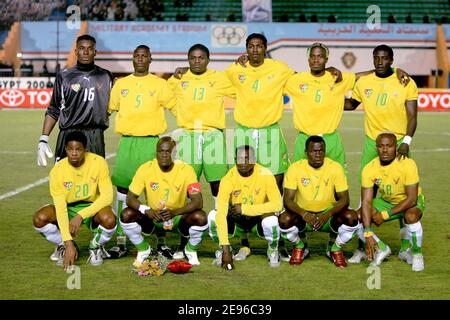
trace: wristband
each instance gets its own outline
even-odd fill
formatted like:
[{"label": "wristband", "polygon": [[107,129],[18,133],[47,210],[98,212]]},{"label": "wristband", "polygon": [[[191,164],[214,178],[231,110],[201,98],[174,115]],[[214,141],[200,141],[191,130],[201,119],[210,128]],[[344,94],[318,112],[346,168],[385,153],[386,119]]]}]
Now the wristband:
[{"label": "wristband", "polygon": [[402,143],[404,143],[410,145],[412,141],[412,137],[407,135],[405,136],[404,137]]},{"label": "wristband", "polygon": [[150,210],[151,208],[149,206],[143,205],[141,204],[139,207],[138,212],[139,210],[142,214],[146,214],[145,213],[146,210]]},{"label": "wristband", "polygon": [[383,220],[385,220],[389,219],[392,213],[391,209],[387,209],[389,210],[383,210],[381,213],[381,214],[383,218]]},{"label": "wristband", "polygon": [[48,143],[49,137],[49,136],[44,134],[40,136],[39,141],[40,142]]},{"label": "wristband", "polygon": [[366,238],[371,237],[375,234],[374,233],[373,231],[365,231],[364,234],[365,239]]}]

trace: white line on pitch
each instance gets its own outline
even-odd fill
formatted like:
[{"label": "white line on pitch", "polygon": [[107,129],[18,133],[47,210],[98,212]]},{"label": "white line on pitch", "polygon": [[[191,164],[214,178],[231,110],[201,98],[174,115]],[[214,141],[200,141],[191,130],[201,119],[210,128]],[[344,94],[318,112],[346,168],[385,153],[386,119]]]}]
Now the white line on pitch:
[{"label": "white line on pitch", "polygon": [[[32,183],[18,188],[14,190],[4,194],[0,195],[0,201],[4,199],[8,198],[23,192],[48,182],[49,178],[45,176],[45,178],[40,179]],[[116,152],[112,154],[105,155],[107,160],[112,158],[116,156]]]}]

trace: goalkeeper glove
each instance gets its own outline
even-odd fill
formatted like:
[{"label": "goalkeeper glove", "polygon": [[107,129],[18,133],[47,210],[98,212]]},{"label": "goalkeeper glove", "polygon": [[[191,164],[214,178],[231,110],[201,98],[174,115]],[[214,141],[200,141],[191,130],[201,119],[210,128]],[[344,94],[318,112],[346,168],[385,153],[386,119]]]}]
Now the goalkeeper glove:
[{"label": "goalkeeper glove", "polygon": [[37,162],[38,166],[42,166],[46,167],[47,165],[47,161],[46,157],[51,158],[53,157],[53,154],[48,144],[49,135],[41,135],[39,140],[37,156]]}]

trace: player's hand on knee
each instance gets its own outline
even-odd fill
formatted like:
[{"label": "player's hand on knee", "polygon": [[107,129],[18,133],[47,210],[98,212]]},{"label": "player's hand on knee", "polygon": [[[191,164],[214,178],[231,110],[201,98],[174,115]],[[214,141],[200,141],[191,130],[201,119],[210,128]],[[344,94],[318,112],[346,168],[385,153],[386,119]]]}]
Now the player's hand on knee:
[{"label": "player's hand on knee", "polygon": [[305,211],[305,212],[302,218],[303,218],[304,221],[312,226],[314,226],[318,221],[318,219],[316,215],[311,213],[307,211]]},{"label": "player's hand on knee", "polygon": [[146,212],[148,217],[156,222],[162,222],[164,220],[160,212],[160,211],[155,210],[151,209],[147,211]]},{"label": "player's hand on knee", "polygon": [[242,215],[242,208],[241,204],[237,204],[230,206],[230,211],[233,216],[237,216]]},{"label": "player's hand on knee", "polygon": [[384,221],[384,220],[380,212],[377,212],[373,215],[372,220],[377,227],[381,225]]},{"label": "player's hand on knee", "polygon": [[48,144],[49,136],[47,135],[41,135],[39,140],[37,156],[37,162],[38,166],[44,167],[47,166],[47,161],[46,157],[51,158],[53,157],[53,154],[49,145]]},{"label": "player's hand on knee", "polygon": [[69,230],[70,232],[73,237],[77,235],[79,231],[81,225],[83,221],[83,219],[78,213],[75,217],[70,220],[69,226]]},{"label": "player's hand on knee", "polygon": [[317,220],[315,224],[314,223],[313,228],[315,231],[320,229],[328,220],[331,216],[327,213],[322,213],[316,216]]}]

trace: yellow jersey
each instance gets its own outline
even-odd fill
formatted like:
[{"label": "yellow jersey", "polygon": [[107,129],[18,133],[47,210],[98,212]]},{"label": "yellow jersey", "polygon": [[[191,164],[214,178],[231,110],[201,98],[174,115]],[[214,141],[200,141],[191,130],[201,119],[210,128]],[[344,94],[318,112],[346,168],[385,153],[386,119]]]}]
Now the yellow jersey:
[{"label": "yellow jersey", "polygon": [[345,94],[354,87],[355,79],[355,73],[342,72],[343,80],[336,85],[334,76],[328,72],[319,77],[315,77],[309,72],[302,72],[292,75],[287,81],[284,92],[291,97],[291,104],[293,111],[294,125],[297,130],[308,135],[329,134],[335,132],[340,123],[344,109]]},{"label": "yellow jersey", "polygon": [[57,162],[51,171],[49,179],[50,191],[56,210],[56,214],[58,225],[60,229],[63,241],[72,240],[69,229],[69,220],[67,206],[81,201],[86,202],[90,202],[93,204],[81,210],[77,213],[84,219],[92,217],[102,209],[112,204],[113,200],[113,186],[109,175],[108,164],[104,158],[92,153],[86,152],[84,163],[79,167],[74,167],[68,161],[68,157]]},{"label": "yellow jersey", "polygon": [[188,194],[200,193],[201,192],[195,172],[191,166],[179,160],[175,160],[173,168],[168,172],[163,172],[159,167],[157,159],[155,159],[145,163],[139,167],[129,187],[131,192],[138,196],[145,190],[147,205],[153,209],[158,210],[165,207],[172,210],[184,207],[187,204]]},{"label": "yellow jersey", "polygon": [[168,84],[174,93],[174,101],[176,112],[177,126],[189,130],[196,130],[225,129],[225,125],[224,96],[229,96],[233,98],[235,90],[228,78],[223,72],[208,69],[205,73],[198,75],[193,74],[190,70],[183,75],[182,79],[178,79],[173,76],[168,80]]},{"label": "yellow jersey", "polygon": [[378,78],[374,72],[373,74],[361,77],[356,83],[353,91],[352,98],[362,103],[365,113],[365,134],[375,141],[380,133],[386,131],[393,132],[399,140],[406,135],[407,125],[406,101],[418,100],[418,91],[416,83],[411,79],[406,88],[399,82],[395,73],[386,78]]},{"label": "yellow jersey", "polygon": [[111,91],[108,112],[110,113],[117,111],[115,127],[115,132],[122,135],[131,136],[143,136],[158,135],[166,131],[167,127],[164,111],[173,95],[165,80],[151,74],[141,77],[137,77],[132,74],[123,78],[117,80]]},{"label": "yellow jersey", "polygon": [[342,166],[338,163],[326,157],[322,166],[316,169],[309,165],[308,160],[305,159],[297,161],[290,166],[285,176],[284,183],[284,188],[292,190],[296,190],[295,201],[300,208],[312,212],[321,212],[327,209],[336,203],[335,193],[344,192],[348,189],[347,179]]},{"label": "yellow jersey", "polygon": [[219,189],[216,222],[220,245],[229,245],[227,218],[229,205],[241,204],[242,214],[248,216],[260,216],[266,213],[277,212],[281,211],[282,207],[282,202],[280,193],[274,176],[270,170],[258,164],[255,164],[254,170],[251,176],[247,177],[240,176],[236,166],[230,169],[226,175],[221,180]]},{"label": "yellow jersey", "polygon": [[[378,188],[378,191],[382,199],[393,204],[397,204],[407,198],[405,190],[406,186],[417,184],[419,183],[419,177],[417,165],[413,159],[407,158],[400,160],[396,159],[388,165],[382,166],[378,157],[367,164],[362,171],[362,188],[372,188],[375,184]],[[421,195],[421,189],[419,186],[418,195]]]},{"label": "yellow jersey", "polygon": [[234,113],[235,121],[244,126],[252,128],[259,128],[269,126],[279,121],[282,116],[283,110],[283,89],[287,80],[294,72],[283,62],[270,59],[265,59],[263,65],[256,67],[252,67],[248,62],[245,68],[238,64],[232,63],[225,71],[236,90],[236,103]]}]

